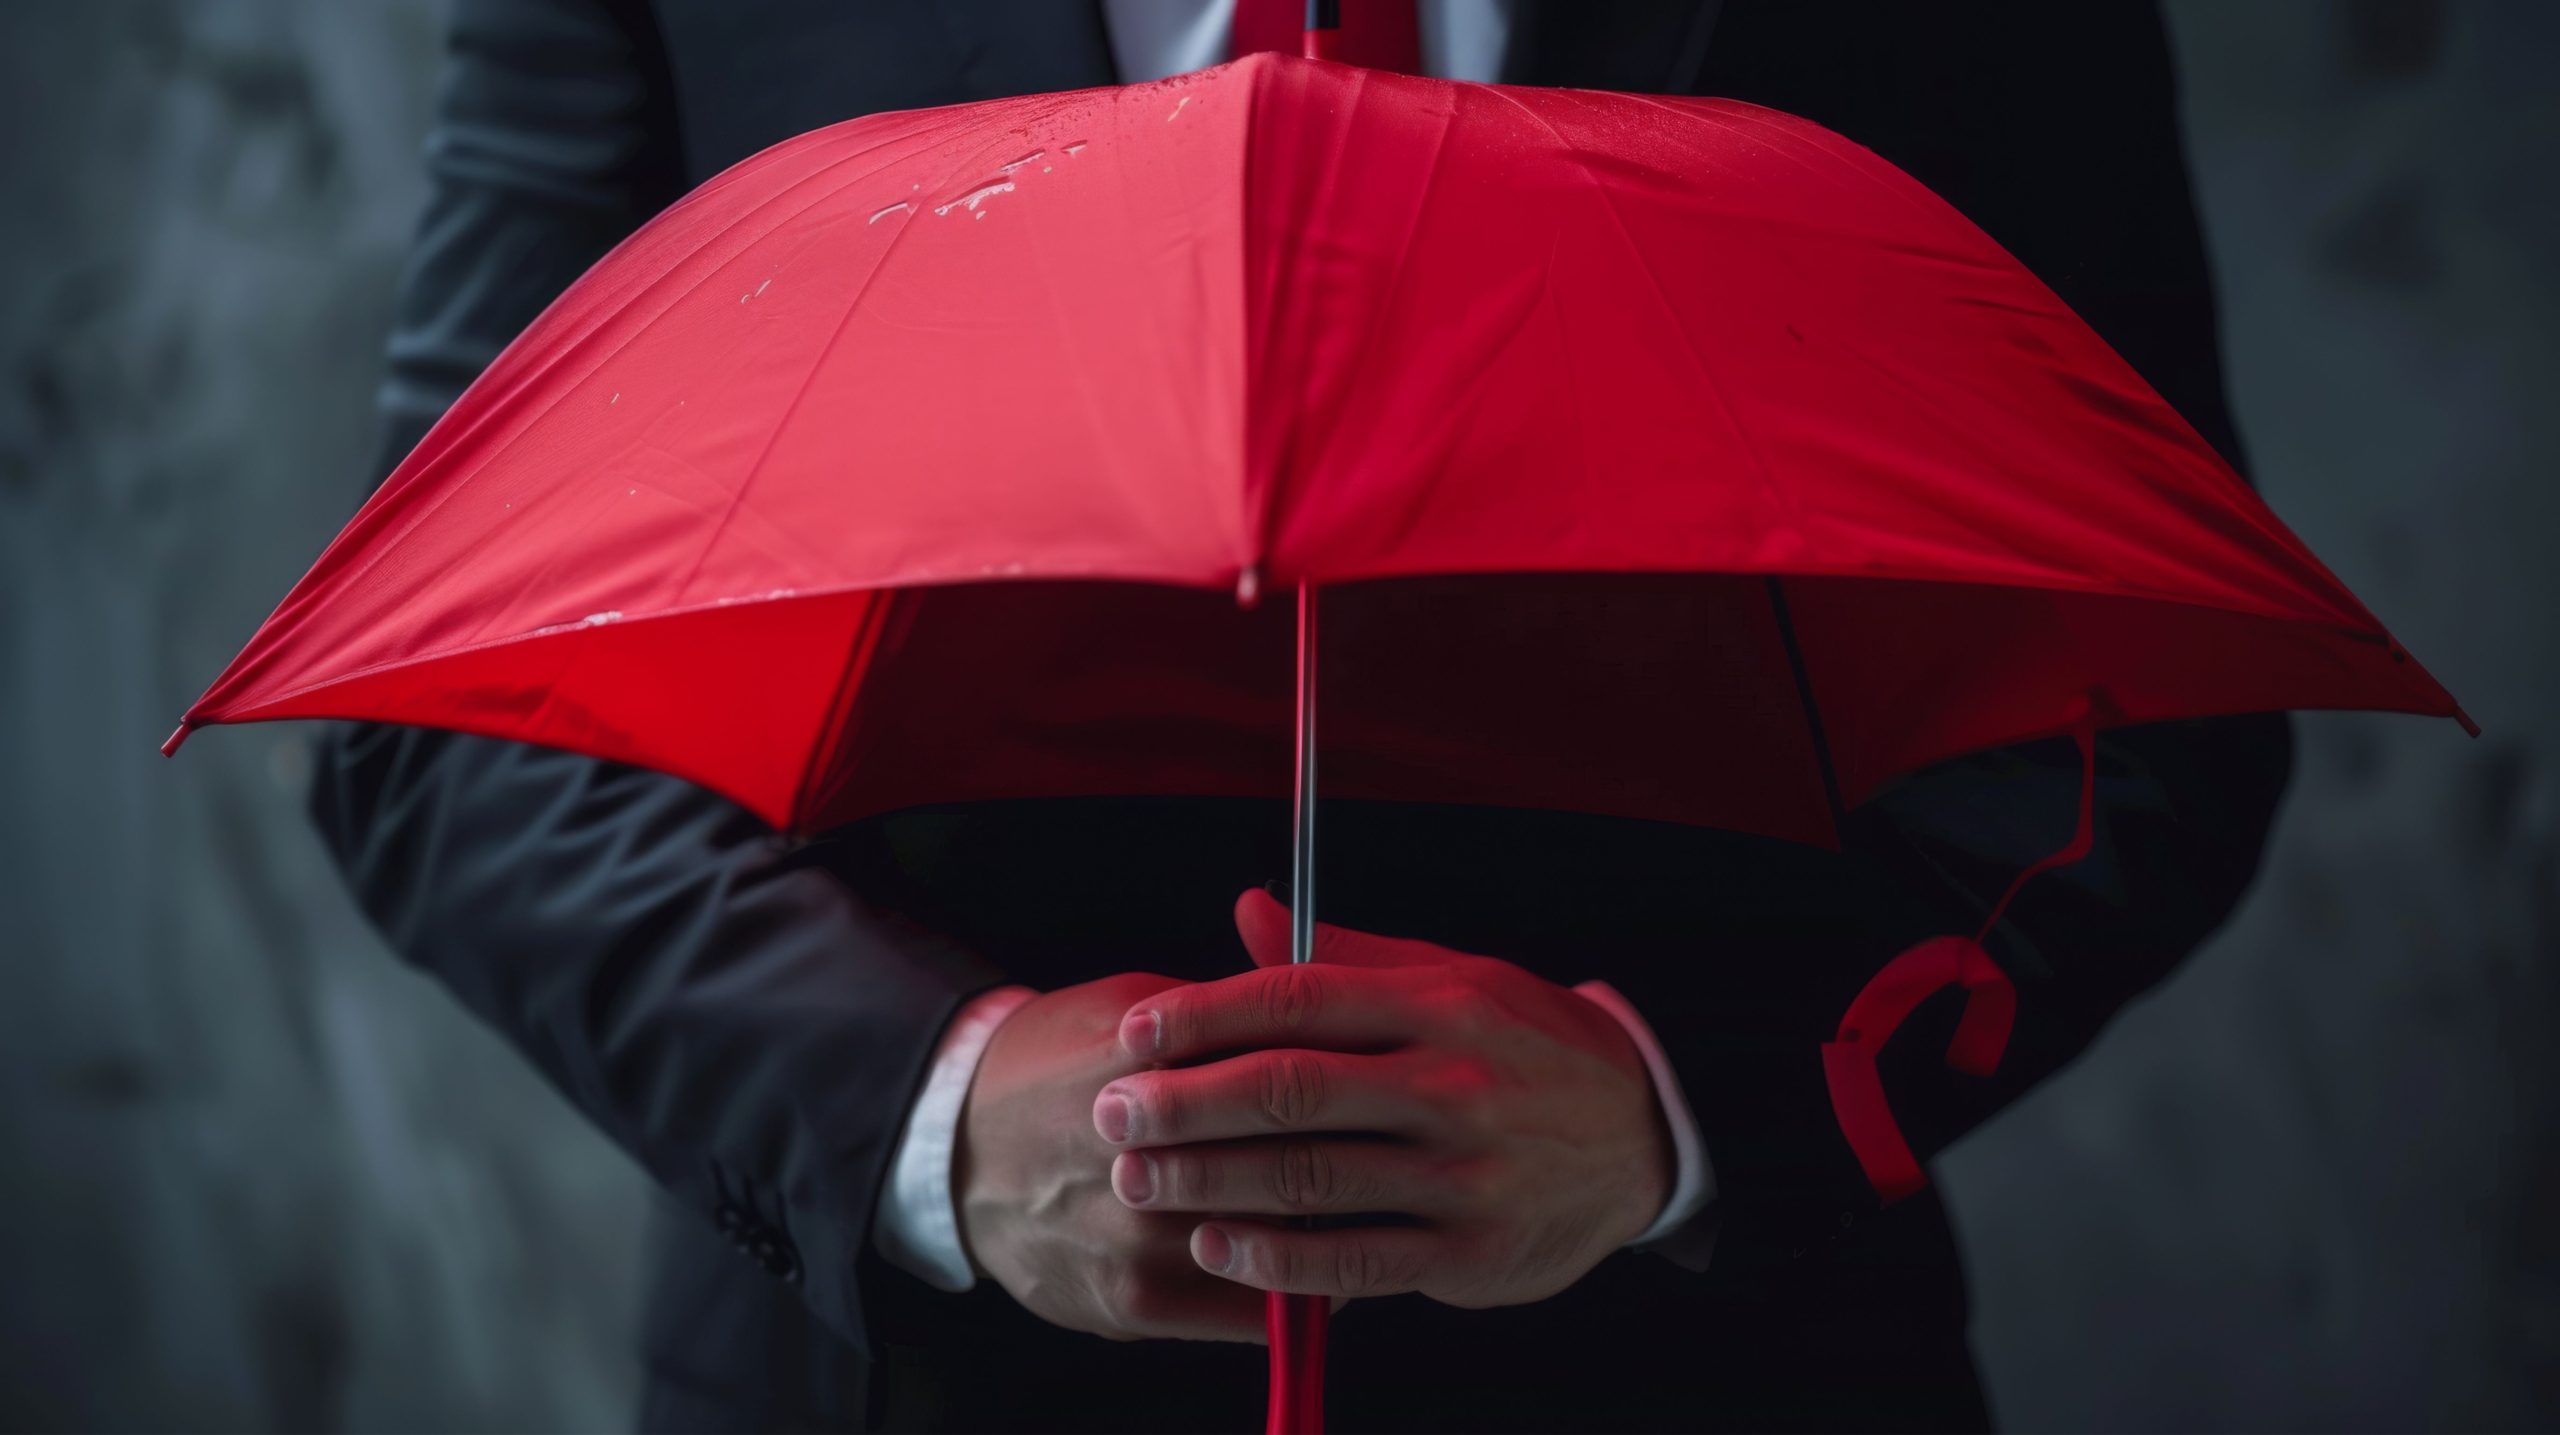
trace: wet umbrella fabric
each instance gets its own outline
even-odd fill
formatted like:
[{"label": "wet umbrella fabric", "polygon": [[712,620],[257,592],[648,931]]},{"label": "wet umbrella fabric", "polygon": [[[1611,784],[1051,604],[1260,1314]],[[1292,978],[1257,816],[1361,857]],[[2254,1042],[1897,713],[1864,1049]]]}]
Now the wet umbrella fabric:
[{"label": "wet umbrella fabric", "polygon": [[[571,748],[696,779],[784,827],[815,828],[918,802],[1099,793],[1272,794],[1291,790],[1291,606],[1257,595],[1326,584],[1326,795],[1495,803],[1683,820],[1825,843],[1841,810],[1933,759],[2097,725],[2303,706],[2459,714],[2450,698],[2162,400],[2030,274],[1948,206],[1868,152],[1806,122],[1736,103],[1449,83],[1265,54],[1172,81],[856,119],[776,146],[705,184],[599,262],[494,363],[349,525],[184,722],[346,717],[424,724]],[[1957,981],[1992,1003],[1959,1062],[1998,1059],[1998,973],[1952,948],[1904,954],[1871,1015],[1889,1023],[1901,995]],[[1888,1119],[1848,1053],[1833,1080],[1845,1127]],[[1884,1191],[1899,1177],[1871,1140],[1860,1153]]]},{"label": "wet umbrella fabric", "polygon": [[[185,721],[337,716],[421,723],[575,748],[700,780],[784,827],[810,828],[925,799],[1101,792],[1286,792],[1289,617],[1092,579],[1240,593],[1408,574],[1722,574],[1686,585],[1628,578],[1582,605],[1605,655],[1506,641],[1557,621],[1534,597],[1386,662],[1347,598],[1337,604],[1327,792],[1500,800],[1700,821],[1823,840],[1832,809],[1794,684],[1764,576],[1777,576],[1844,803],[1934,758],[2066,730],[2082,694],[2102,684],[2127,722],[2304,705],[2452,712],[2448,697],[2190,429],[2045,288],[1949,207],[1869,153],[1807,123],[1735,103],[1459,84],[1266,55],[1161,83],[862,118],[791,140],[716,177],[615,250],[508,348],[355,518]],[[1541,753],[1592,770],[1484,772],[1480,739],[1580,732],[1644,755]],[[1696,703],[1659,727],[1555,689],[1616,673]],[[1386,630],[1471,608],[1446,585],[1375,598]],[[1366,678],[1411,660],[1445,670],[1372,696]],[[1677,588],[1674,612],[1648,618],[1647,585]]]}]

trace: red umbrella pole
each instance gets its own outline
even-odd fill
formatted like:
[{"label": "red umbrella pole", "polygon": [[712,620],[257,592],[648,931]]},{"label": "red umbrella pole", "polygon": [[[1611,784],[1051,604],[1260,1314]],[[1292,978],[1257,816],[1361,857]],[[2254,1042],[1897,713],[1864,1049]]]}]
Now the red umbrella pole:
[{"label": "red umbrella pole", "polygon": [[[1297,686],[1291,911],[1293,964],[1313,961],[1315,928],[1316,710],[1317,602],[1314,584],[1301,584],[1297,598]],[[1266,1326],[1269,1349],[1270,1388],[1266,1435],[1319,1435],[1323,1428],[1323,1380],[1329,1303],[1325,1297],[1273,1293],[1266,1298]]]}]

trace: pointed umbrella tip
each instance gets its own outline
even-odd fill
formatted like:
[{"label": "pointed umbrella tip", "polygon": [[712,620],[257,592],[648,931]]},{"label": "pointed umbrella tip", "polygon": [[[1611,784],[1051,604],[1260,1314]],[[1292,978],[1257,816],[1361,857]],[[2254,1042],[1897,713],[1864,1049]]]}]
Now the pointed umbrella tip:
[{"label": "pointed umbrella tip", "polygon": [[183,719],[176,729],[160,746],[159,751],[165,757],[174,756],[191,732],[197,725],[192,718]]}]

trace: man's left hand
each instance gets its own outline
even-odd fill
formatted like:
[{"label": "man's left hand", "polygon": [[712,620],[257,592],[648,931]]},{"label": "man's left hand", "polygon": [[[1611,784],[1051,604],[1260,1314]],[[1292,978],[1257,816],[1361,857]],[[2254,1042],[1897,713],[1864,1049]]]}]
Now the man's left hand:
[{"label": "man's left hand", "polygon": [[[1133,1209],[1208,1215],[1190,1236],[1191,1255],[1205,1271],[1260,1289],[1353,1298],[1417,1291],[1454,1306],[1485,1307],[1538,1301],[1565,1288],[1652,1223],[1671,1190],[1674,1150],[1643,1061],[1623,1028],[1595,1003],[1512,964],[1419,942],[1319,926],[1315,963],[1289,966],[1289,911],[1257,888],[1237,902],[1236,923],[1258,969],[1223,980],[1165,990],[1130,1007],[1119,1030],[1124,1047],[1157,1067],[1112,1081],[1095,1098],[1095,1129],[1121,1150],[1112,1169],[1113,1190]],[[1278,1217],[1365,1217],[1360,1223],[1311,1230]]]}]

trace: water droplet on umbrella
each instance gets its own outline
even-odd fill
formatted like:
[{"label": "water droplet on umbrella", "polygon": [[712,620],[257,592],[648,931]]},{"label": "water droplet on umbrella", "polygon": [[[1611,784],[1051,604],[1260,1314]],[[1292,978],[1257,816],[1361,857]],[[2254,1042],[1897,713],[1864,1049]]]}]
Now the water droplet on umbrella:
[{"label": "water droplet on umbrella", "polygon": [[878,210],[869,216],[868,223],[874,224],[891,215],[912,209],[914,205],[909,201],[901,201]]},{"label": "water droplet on umbrella", "polygon": [[1010,174],[1034,161],[1043,157],[1045,150],[1034,150],[1014,160],[1004,163],[998,167],[1000,173]]},{"label": "water droplet on umbrella", "polygon": [[1189,102],[1192,97],[1184,94],[1178,101],[1173,111],[1167,115],[1167,123],[1176,119]]},{"label": "water droplet on umbrella", "polygon": [[946,216],[955,208],[963,208],[975,212],[986,201],[996,195],[1014,191],[1017,185],[1012,180],[995,180],[984,183],[966,195],[937,207],[933,212],[938,216]]},{"label": "water droplet on umbrella", "polygon": [[1088,147],[1089,141],[1080,140],[1069,143],[1063,147],[1063,152],[1070,156],[1075,156]]},{"label": "water droplet on umbrella", "polygon": [[600,626],[620,620],[623,615],[619,610],[607,610],[591,614],[580,620],[580,625],[589,627]]},{"label": "water droplet on umbrella", "polygon": [[617,404],[620,396],[618,391],[615,391],[609,400],[609,404]]}]

